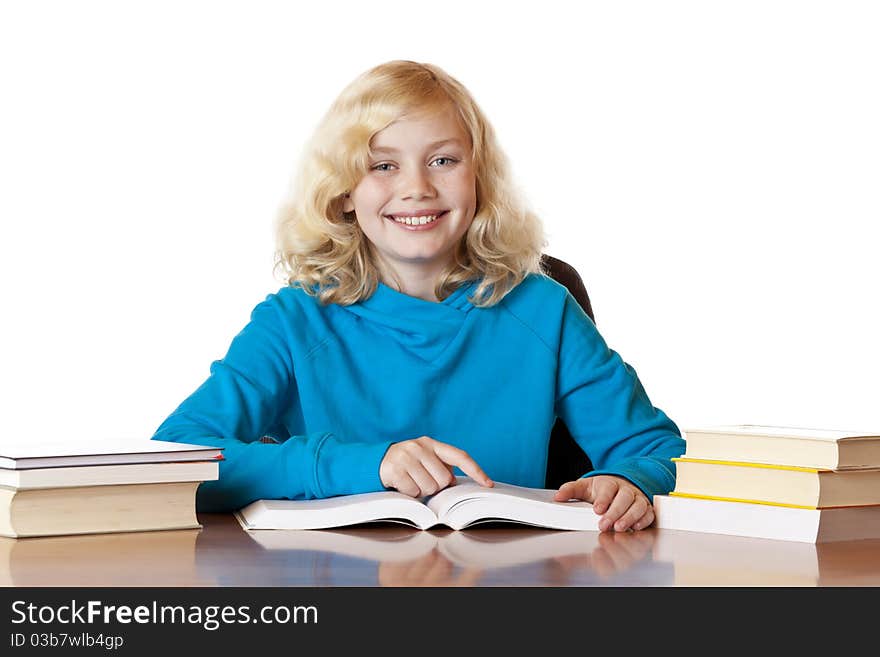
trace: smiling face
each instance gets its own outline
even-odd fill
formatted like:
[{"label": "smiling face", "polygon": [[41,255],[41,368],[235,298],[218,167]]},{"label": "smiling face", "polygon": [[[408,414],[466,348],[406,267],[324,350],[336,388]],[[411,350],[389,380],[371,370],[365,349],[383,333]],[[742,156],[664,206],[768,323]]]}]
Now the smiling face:
[{"label": "smiling face", "polygon": [[371,155],[369,170],[345,200],[344,212],[354,211],[359,225],[379,256],[380,271],[390,268],[403,281],[418,281],[417,286],[436,278],[452,257],[456,246],[472,222],[476,209],[476,181],[471,159],[470,138],[457,119],[452,107],[437,113],[405,116],[374,135],[370,143]]}]

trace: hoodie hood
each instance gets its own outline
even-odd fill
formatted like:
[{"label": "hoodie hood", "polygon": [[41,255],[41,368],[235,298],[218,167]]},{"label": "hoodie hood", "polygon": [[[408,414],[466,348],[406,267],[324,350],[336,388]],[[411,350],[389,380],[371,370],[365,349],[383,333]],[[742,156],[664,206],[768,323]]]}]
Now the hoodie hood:
[{"label": "hoodie hood", "polygon": [[468,314],[474,307],[468,298],[476,288],[478,280],[470,280],[461,285],[442,301],[432,302],[404,294],[380,282],[374,294],[369,298],[343,308],[378,332],[391,337],[408,351],[428,362],[436,360],[461,329]]}]

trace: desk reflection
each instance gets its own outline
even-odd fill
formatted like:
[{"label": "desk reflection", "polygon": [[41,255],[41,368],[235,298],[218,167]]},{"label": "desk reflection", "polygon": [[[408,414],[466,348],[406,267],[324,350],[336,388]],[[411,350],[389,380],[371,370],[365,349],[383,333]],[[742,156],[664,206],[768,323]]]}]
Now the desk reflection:
[{"label": "desk reflection", "polygon": [[244,531],[231,514],[199,514],[203,529],[19,539],[0,538],[0,586],[384,586],[388,587],[589,586],[880,586],[880,540],[812,544],[655,529],[632,533],[563,532],[507,525],[476,528],[458,532],[445,529],[420,531],[397,525],[367,525],[331,531]]},{"label": "desk reflection", "polygon": [[813,544],[671,530],[662,530],[653,546],[652,557],[655,561],[673,564],[674,570],[675,586],[880,586],[880,540],[875,539]]},{"label": "desk reflection", "polygon": [[653,531],[617,534],[559,531],[505,525],[460,531],[442,530],[419,531],[385,524],[324,531],[252,531],[247,534],[287,575],[296,572],[302,576],[311,571],[314,580],[302,584],[323,586],[352,585],[405,587],[416,586],[581,586],[638,584],[644,575],[632,577],[629,571],[651,569],[653,581],[671,584],[673,573],[670,564],[654,564],[650,557],[655,535]]},{"label": "desk reflection", "polygon": [[0,537],[0,586],[208,586],[215,585],[216,581],[205,573],[198,573],[196,566],[196,548],[200,529],[138,532],[24,538],[16,539]]}]

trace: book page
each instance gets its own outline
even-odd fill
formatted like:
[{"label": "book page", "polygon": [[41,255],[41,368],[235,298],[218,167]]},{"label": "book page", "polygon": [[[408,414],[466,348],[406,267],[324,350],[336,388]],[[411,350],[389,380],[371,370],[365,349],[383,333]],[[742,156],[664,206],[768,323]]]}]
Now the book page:
[{"label": "book page", "polygon": [[497,482],[493,488],[486,488],[466,478],[460,478],[457,484],[436,494],[427,500],[427,505],[437,516],[442,523],[453,529],[459,530],[480,523],[498,521],[518,523],[547,528],[575,530],[597,530],[598,517],[594,512],[592,505],[583,501],[560,502],[555,500],[556,490],[523,487]]},{"label": "book page", "polygon": [[530,500],[538,502],[553,503],[556,490],[550,489],[540,489],[524,487],[498,482],[491,488],[487,488],[477,483],[469,477],[456,477],[456,484],[424,499],[428,507],[439,517],[445,515],[452,507],[464,501],[482,498],[504,496]]},{"label": "book page", "polygon": [[396,491],[381,491],[306,500],[261,500],[268,510],[287,510],[306,509],[318,511],[342,508],[393,500],[403,500],[414,502],[414,498]]},{"label": "book page", "polygon": [[258,500],[239,510],[236,516],[245,529],[319,529],[344,526],[376,521],[403,522],[425,529],[437,523],[437,516],[421,501],[396,491],[383,491],[308,500]]}]

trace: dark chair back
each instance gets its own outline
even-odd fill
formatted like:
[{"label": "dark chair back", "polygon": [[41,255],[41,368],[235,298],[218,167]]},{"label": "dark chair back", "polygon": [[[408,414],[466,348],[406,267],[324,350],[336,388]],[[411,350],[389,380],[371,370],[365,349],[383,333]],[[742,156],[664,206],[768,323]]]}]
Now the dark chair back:
[{"label": "dark chair back", "polygon": [[[551,431],[548,452],[548,460],[545,484],[545,488],[557,488],[566,482],[578,479],[593,468],[590,459],[574,440],[562,419],[558,417]],[[554,257],[544,254],[542,258],[542,264],[547,275],[566,287],[588,316],[595,322],[594,316],[587,290],[580,276],[572,266]]]}]

